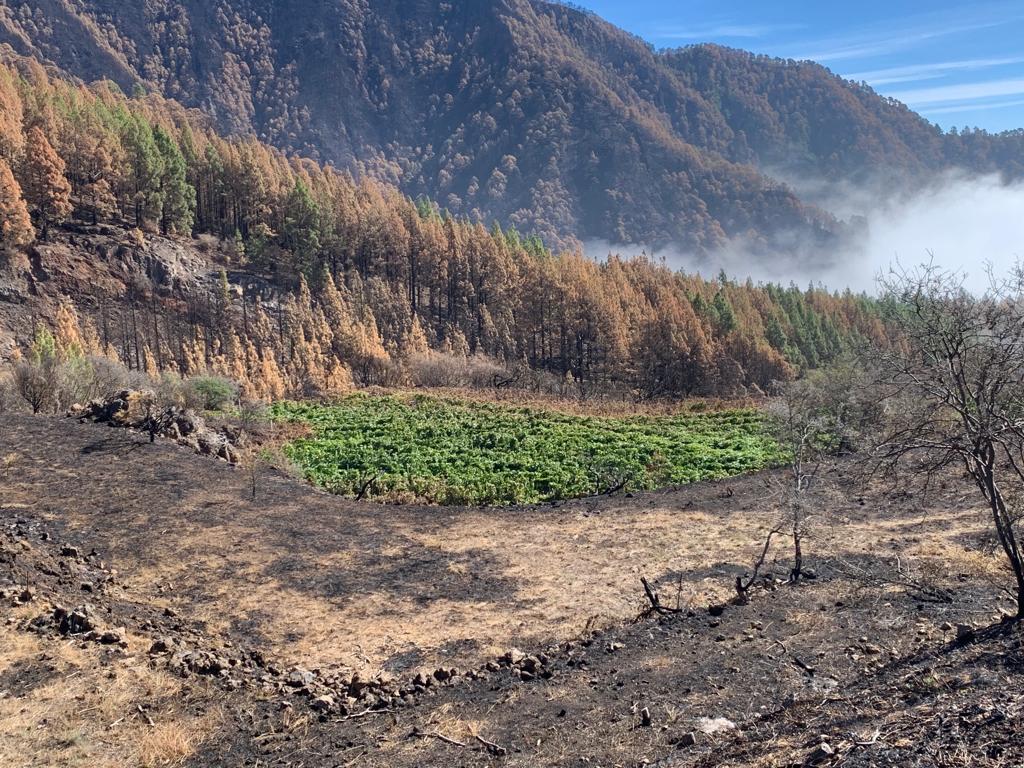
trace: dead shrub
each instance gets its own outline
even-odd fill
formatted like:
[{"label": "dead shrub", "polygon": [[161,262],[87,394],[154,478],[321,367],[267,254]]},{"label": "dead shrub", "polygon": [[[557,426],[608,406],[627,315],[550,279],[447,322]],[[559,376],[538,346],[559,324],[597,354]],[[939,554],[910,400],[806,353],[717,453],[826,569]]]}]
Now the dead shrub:
[{"label": "dead shrub", "polygon": [[481,355],[464,356],[434,351],[428,351],[410,357],[406,364],[410,383],[417,387],[442,388],[483,388],[492,387],[497,377],[507,376],[507,370],[495,360]]}]

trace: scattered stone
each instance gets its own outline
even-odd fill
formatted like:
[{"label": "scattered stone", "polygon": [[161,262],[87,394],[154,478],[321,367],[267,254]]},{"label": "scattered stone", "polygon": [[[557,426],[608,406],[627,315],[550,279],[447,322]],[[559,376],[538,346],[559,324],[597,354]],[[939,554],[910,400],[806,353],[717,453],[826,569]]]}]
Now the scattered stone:
[{"label": "scattered stone", "polygon": [[84,604],[69,612],[59,607],[55,609],[53,617],[58,624],[58,631],[63,635],[77,635],[86,633],[96,629],[91,606]]},{"label": "scattered stone", "polygon": [[723,717],[712,718],[702,717],[697,720],[697,730],[707,735],[711,735],[722,732],[736,729],[736,724],[732,721]]},{"label": "scattered stone", "polygon": [[330,695],[322,695],[315,698],[310,702],[310,706],[314,711],[321,712],[329,712],[335,708],[335,699]]},{"label": "scattered stone", "polygon": [[67,414],[82,421],[90,421],[139,430],[155,436],[168,438],[201,454],[215,456],[231,463],[237,463],[238,455],[231,438],[225,430],[217,430],[208,426],[203,418],[192,411],[172,405],[164,408],[154,407],[156,396],[152,390],[135,390],[125,389],[104,399],[93,400],[83,408],[73,409]]},{"label": "scattered stone", "polygon": [[688,732],[684,734],[676,741],[674,746],[678,749],[688,748],[696,744],[696,735],[692,732]]},{"label": "scattered stone", "polygon": [[807,765],[814,766],[819,765],[832,758],[835,754],[835,750],[826,742],[823,740],[807,758]]}]

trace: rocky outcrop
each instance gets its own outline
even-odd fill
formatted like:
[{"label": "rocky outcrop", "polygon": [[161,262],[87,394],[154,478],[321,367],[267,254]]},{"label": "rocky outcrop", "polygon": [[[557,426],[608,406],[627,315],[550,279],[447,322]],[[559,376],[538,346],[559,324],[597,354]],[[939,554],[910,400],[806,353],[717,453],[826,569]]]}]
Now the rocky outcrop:
[{"label": "rocky outcrop", "polygon": [[202,455],[212,455],[233,464],[238,462],[238,450],[235,443],[237,436],[228,430],[211,427],[204,418],[193,411],[174,405],[163,405],[158,403],[156,394],[150,390],[134,390],[124,389],[105,398],[94,400],[84,406],[73,406],[67,416],[87,421],[146,432],[154,441],[156,437],[170,439]]}]

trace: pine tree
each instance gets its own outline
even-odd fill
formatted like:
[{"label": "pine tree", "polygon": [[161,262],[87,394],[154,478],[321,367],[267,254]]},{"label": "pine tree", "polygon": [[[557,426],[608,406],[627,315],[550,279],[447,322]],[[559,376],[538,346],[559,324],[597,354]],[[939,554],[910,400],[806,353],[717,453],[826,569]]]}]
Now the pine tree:
[{"label": "pine tree", "polygon": [[77,180],[82,209],[95,225],[100,218],[105,218],[113,213],[117,202],[114,192],[114,179],[117,174],[114,168],[113,155],[100,137],[86,137],[81,140],[88,142],[85,146],[79,146],[74,159],[75,163],[69,162],[69,171],[73,181]]},{"label": "pine tree", "polygon": [[196,191],[187,181],[185,159],[178,145],[166,130],[158,125],[153,131],[153,139],[156,150],[161,158],[159,180],[160,226],[162,234],[175,233],[190,233],[194,222],[196,206]]},{"label": "pine tree", "polygon": [[86,351],[86,347],[77,313],[73,304],[69,298],[65,297],[60,302],[54,320],[54,335],[56,352],[61,360],[67,360],[82,357]]},{"label": "pine tree", "polygon": [[14,73],[5,67],[0,67],[0,159],[12,162],[22,149],[24,139],[22,126],[23,112],[23,104],[15,80]]},{"label": "pine tree", "polygon": [[25,198],[33,215],[38,223],[41,239],[46,239],[50,225],[65,220],[72,210],[70,184],[65,176],[65,164],[62,158],[58,155],[41,129],[36,125],[29,131],[26,141],[25,155],[22,162],[22,186]]},{"label": "pine tree", "polygon": [[126,152],[129,170],[125,177],[125,193],[133,213],[136,227],[141,227],[146,220],[154,220],[160,218],[162,213],[162,202],[160,186],[160,180],[163,174],[163,157],[157,147],[153,131],[148,121],[140,115],[132,113],[125,116],[121,129],[121,140]]},{"label": "pine tree", "polygon": [[0,158],[0,244],[16,247],[27,245],[34,239],[35,234],[26,204],[22,194],[21,187],[15,179],[7,162]]},{"label": "pine tree", "polygon": [[308,272],[320,248],[319,233],[319,209],[306,184],[300,179],[296,178],[293,188],[285,204],[284,219],[282,230],[283,246],[293,255],[295,272]]}]

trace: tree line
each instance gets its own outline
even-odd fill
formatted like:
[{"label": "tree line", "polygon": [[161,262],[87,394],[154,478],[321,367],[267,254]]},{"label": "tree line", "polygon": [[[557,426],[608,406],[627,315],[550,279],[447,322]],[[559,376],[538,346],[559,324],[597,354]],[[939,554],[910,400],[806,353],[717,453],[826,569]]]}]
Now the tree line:
[{"label": "tree line", "polygon": [[[428,199],[411,200],[395,188],[278,151],[254,139],[220,137],[200,115],[154,95],[128,97],[109,81],[86,86],[52,78],[32,61],[0,68],[0,231],[5,249],[22,249],[52,238],[60,224],[111,224],[130,230],[129,247],[144,250],[153,236],[169,237],[194,248],[196,238],[213,241],[224,271],[218,287],[169,300],[144,287],[132,289],[127,301],[103,302],[80,320],[89,345],[135,368],[191,374],[212,369],[234,377],[254,396],[328,392],[356,383],[388,383],[418,358],[441,354],[457,358],[494,360],[508,371],[519,366],[570,383],[576,392],[621,391],[643,398],[730,394],[758,389],[832,361],[861,342],[887,342],[879,302],[860,295],[688,275],[648,257],[589,260],[579,253],[553,253],[538,239],[498,225],[454,217]],[[258,278],[274,290],[249,290],[249,278]]]}]

